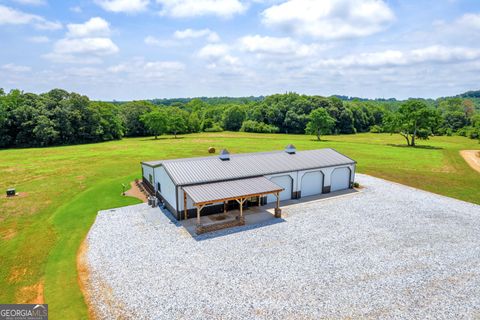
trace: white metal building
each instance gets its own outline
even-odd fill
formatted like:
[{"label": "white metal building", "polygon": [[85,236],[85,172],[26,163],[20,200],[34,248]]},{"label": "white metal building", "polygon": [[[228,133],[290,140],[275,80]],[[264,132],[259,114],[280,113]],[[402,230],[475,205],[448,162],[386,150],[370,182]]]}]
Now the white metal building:
[{"label": "white metal building", "polygon": [[344,155],[330,148],[313,150],[297,151],[294,146],[290,145],[282,151],[240,154],[230,154],[224,149],[218,156],[152,161],[142,162],[142,174],[144,183],[165,205],[179,220],[187,217],[195,217],[200,204],[203,214],[222,212],[226,209],[238,208],[238,199],[246,199],[246,206],[253,205],[261,205],[277,201],[277,195],[280,201],[305,197],[351,188],[354,180],[356,162]]}]

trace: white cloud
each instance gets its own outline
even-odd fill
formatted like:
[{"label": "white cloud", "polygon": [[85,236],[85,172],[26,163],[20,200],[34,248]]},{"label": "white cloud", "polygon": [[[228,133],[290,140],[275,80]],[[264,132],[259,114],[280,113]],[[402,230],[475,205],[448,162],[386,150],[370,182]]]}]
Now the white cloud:
[{"label": "white cloud", "polygon": [[44,36],[36,36],[28,38],[28,41],[34,43],[46,43],[50,42],[50,39],[48,37]]},{"label": "white cloud", "polygon": [[179,73],[183,72],[186,68],[184,64],[180,62],[176,61],[146,61],[142,58],[138,58],[126,63],[124,63],[112,66],[107,69],[110,73],[117,74],[123,73],[128,75],[137,79],[161,79],[168,78],[173,76],[174,77]]},{"label": "white cloud", "polygon": [[323,50],[322,46],[314,44],[307,45],[298,42],[289,37],[273,37],[257,35],[252,36],[245,36],[239,39],[240,47],[243,51],[252,53],[270,55],[279,55],[304,56],[310,56]]},{"label": "white cloud", "polygon": [[35,6],[44,5],[46,4],[46,0],[13,0],[17,3],[25,5],[33,5]]},{"label": "white cloud", "polygon": [[423,62],[427,61],[434,62],[445,62],[443,63],[455,62],[468,61],[478,59],[480,58],[480,49],[473,48],[459,47],[450,47],[440,46],[436,45],[418,49],[412,50],[410,54],[410,60],[413,62]]},{"label": "white cloud", "polygon": [[150,45],[154,45],[152,46],[159,45],[161,44],[161,40],[160,40],[153,36],[146,36],[144,40],[145,44]]},{"label": "white cloud", "polygon": [[160,47],[169,48],[173,47],[180,46],[182,43],[178,41],[169,39],[160,39],[156,37],[150,35],[144,38],[144,43],[150,46],[156,46]]},{"label": "white cloud", "polygon": [[119,13],[119,12],[130,13],[134,13],[141,12],[146,10],[149,4],[150,0],[95,0],[95,2],[105,10],[107,11]]},{"label": "white cloud", "polygon": [[452,42],[458,42],[458,44],[468,43],[473,44],[478,44],[478,34],[480,31],[480,14],[467,13],[451,21],[447,22],[443,20],[433,22],[434,30],[430,32],[432,37],[436,37],[441,40]]},{"label": "white cloud", "polygon": [[175,38],[180,39],[200,38],[204,37],[210,42],[216,42],[220,40],[220,39],[217,33],[212,31],[209,29],[198,29],[198,30],[187,28],[189,29],[175,31],[174,36]]},{"label": "white cloud", "polygon": [[377,68],[396,66],[406,66],[424,63],[453,63],[480,59],[480,49],[476,49],[461,47],[430,46],[406,51],[394,50],[389,50],[376,52],[355,54],[337,58],[320,60],[315,64],[320,67],[339,68],[354,67]]},{"label": "white cloud", "polygon": [[18,65],[11,63],[7,64],[5,64],[1,66],[1,69],[6,71],[9,72],[16,73],[20,73],[27,72],[31,70],[31,68],[27,66]]},{"label": "white cloud", "polygon": [[158,4],[162,5],[161,15],[166,15],[174,17],[190,17],[208,15],[213,15],[228,18],[236,14],[242,13],[246,10],[247,6],[238,0],[157,0]]},{"label": "white cloud", "polygon": [[229,73],[242,73],[243,71],[240,67],[240,61],[238,57],[234,56],[230,53],[231,49],[230,47],[224,44],[209,44],[199,49],[197,56],[202,59],[206,60],[208,63],[206,67],[209,69],[228,70]]},{"label": "white cloud", "polygon": [[476,35],[480,27],[480,14],[471,13],[467,13],[451,21],[447,22],[444,20],[434,20],[433,25],[437,29],[433,32],[450,33],[456,33],[458,34],[474,32]]},{"label": "white cloud", "polygon": [[80,24],[68,24],[67,27],[68,31],[67,36],[70,37],[104,37],[110,35],[110,27],[109,23],[105,20],[99,17],[93,17],[84,23]]},{"label": "white cloud", "polygon": [[97,68],[87,67],[80,67],[78,68],[69,68],[65,70],[65,74],[70,76],[81,77],[90,78],[94,77],[98,77],[102,75],[102,70]]},{"label": "white cloud", "polygon": [[61,23],[49,21],[42,17],[38,15],[31,14],[11,8],[6,6],[0,5],[0,25],[4,25],[9,24],[15,25],[32,24],[36,28],[42,30],[54,30],[61,29],[62,27]]},{"label": "white cloud", "polygon": [[460,17],[456,22],[459,25],[470,28],[479,29],[480,29],[480,14],[476,14],[468,13]]},{"label": "white cloud", "polygon": [[119,50],[117,46],[113,43],[111,39],[107,38],[76,38],[72,39],[68,38],[64,38],[56,42],[54,46],[54,52],[60,54],[89,54],[97,56],[101,56],[110,55],[118,52]]},{"label": "white cloud", "polygon": [[78,55],[66,54],[57,53],[53,51],[42,56],[42,57],[55,63],[74,64],[82,64],[86,65],[91,64],[100,64],[102,63],[102,59],[96,56],[82,56]]},{"label": "white cloud", "polygon": [[362,53],[349,55],[339,58],[323,59],[318,61],[317,65],[327,67],[341,68],[346,67],[381,67],[393,65],[403,65],[407,63],[404,53],[400,51],[396,50],[386,50],[386,51],[367,53]]},{"label": "white cloud", "polygon": [[215,59],[223,57],[229,53],[230,49],[227,45],[223,44],[208,44],[200,49],[198,53],[198,56],[202,58],[209,59],[215,58]]},{"label": "white cloud", "polygon": [[214,32],[209,29],[189,29],[175,31],[172,39],[161,39],[154,36],[150,35],[144,38],[144,43],[150,46],[155,46],[167,48],[176,47],[181,46],[186,44],[190,44],[190,42],[185,40],[193,39],[204,38],[209,42],[218,42],[220,39],[217,33]]},{"label": "white cloud", "polygon": [[110,34],[110,24],[105,20],[98,17],[93,17],[84,23],[78,24],[68,24],[65,37],[55,42],[53,47],[53,51],[43,56],[52,61],[62,63],[78,63],[85,64],[102,63],[101,57],[116,54],[119,50],[118,46],[107,36]]},{"label": "white cloud", "polygon": [[34,25],[37,29],[42,30],[57,30],[62,29],[63,26],[62,25],[60,22],[56,22],[44,20],[42,21],[34,24]]},{"label": "white cloud", "polygon": [[70,7],[70,11],[77,13],[81,13],[83,11],[81,7],[79,6],[72,6],[74,7]]},{"label": "white cloud", "polygon": [[152,74],[158,75],[164,73],[170,72],[181,71],[185,69],[185,65],[182,63],[174,61],[153,61],[149,62],[146,62],[143,67],[144,71],[148,74]]},{"label": "white cloud", "polygon": [[300,35],[306,35],[318,38],[329,39],[334,39],[367,36],[378,32],[382,30],[395,19],[393,11],[389,7],[383,0],[324,0],[320,1],[314,0],[290,0],[283,3],[269,7],[262,14],[263,18],[262,21],[267,26],[279,28],[285,31]]},{"label": "white cloud", "polygon": [[69,63],[92,64],[101,63],[102,61],[101,57],[111,55],[117,53],[119,50],[110,38],[64,38],[57,41],[54,45],[53,51],[50,53],[45,55],[44,57],[52,61],[59,63]]}]

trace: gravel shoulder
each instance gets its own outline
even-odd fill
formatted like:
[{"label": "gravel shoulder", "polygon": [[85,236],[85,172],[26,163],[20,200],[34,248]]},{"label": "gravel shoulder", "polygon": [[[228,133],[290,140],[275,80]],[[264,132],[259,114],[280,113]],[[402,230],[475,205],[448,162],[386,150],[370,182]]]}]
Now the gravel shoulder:
[{"label": "gravel shoulder", "polygon": [[235,228],[193,238],[166,213],[143,204],[100,212],[87,237],[86,263],[90,272],[89,283],[86,287],[94,304],[95,314],[100,318],[181,319],[261,319],[376,318],[447,319],[480,317],[480,206],[359,174],[356,178],[364,188],[361,192],[347,196],[292,205],[282,209],[287,214],[283,222],[252,228]]}]

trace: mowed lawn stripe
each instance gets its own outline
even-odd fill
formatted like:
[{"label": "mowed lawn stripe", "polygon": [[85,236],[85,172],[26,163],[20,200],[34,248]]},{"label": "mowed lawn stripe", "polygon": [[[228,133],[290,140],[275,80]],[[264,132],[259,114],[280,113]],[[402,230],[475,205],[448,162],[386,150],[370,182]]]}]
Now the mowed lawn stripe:
[{"label": "mowed lawn stripe", "polygon": [[87,318],[85,304],[77,282],[76,258],[78,249],[95,219],[97,211],[101,210],[140,203],[139,199],[128,197],[121,197],[119,186],[134,179],[133,175],[126,178],[122,178],[101,183],[81,193],[70,202],[56,210],[48,220],[54,227],[56,234],[56,243],[53,247],[47,261],[45,272],[45,299],[54,313],[64,319]]}]

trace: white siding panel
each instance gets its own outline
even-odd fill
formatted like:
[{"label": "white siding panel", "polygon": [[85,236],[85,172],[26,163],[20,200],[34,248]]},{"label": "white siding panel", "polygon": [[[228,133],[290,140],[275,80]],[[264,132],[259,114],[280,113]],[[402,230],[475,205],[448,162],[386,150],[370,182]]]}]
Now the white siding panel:
[{"label": "white siding panel", "polygon": [[[270,180],[285,189],[285,190],[280,193],[280,200],[287,200],[291,199],[293,181],[290,175],[282,175],[284,176],[279,176],[270,178]],[[276,196],[274,195],[268,195],[267,198],[267,203],[271,203],[276,201]]]},{"label": "white siding panel", "polygon": [[[178,209],[179,211],[183,211],[184,209],[184,193],[183,189],[179,188],[178,195]],[[193,205],[193,203],[192,199],[188,196],[187,197],[187,209],[193,209],[197,208]]]},{"label": "white siding panel", "polygon": [[142,165],[143,171],[143,176],[147,181],[151,181],[149,179],[150,174],[152,177],[152,186],[154,185],[153,180],[154,180],[153,173],[153,168],[149,166],[145,165]]},{"label": "white siding panel", "polygon": [[[159,167],[155,168],[155,181],[160,184],[160,190],[157,190],[161,194],[163,198],[167,200],[170,205],[174,208],[176,208],[176,196],[175,198],[176,193],[175,186],[166,171],[164,167]],[[156,190],[158,188],[158,183],[155,186]]]},{"label": "white siding panel", "polygon": [[331,177],[331,192],[341,190],[348,189],[350,185],[350,170],[347,166],[342,168],[338,168],[333,171]]},{"label": "white siding panel", "polygon": [[323,183],[323,175],[321,171],[311,171],[313,172],[308,172],[304,174],[302,178],[301,189],[301,197],[303,197],[321,194],[322,193]]}]

